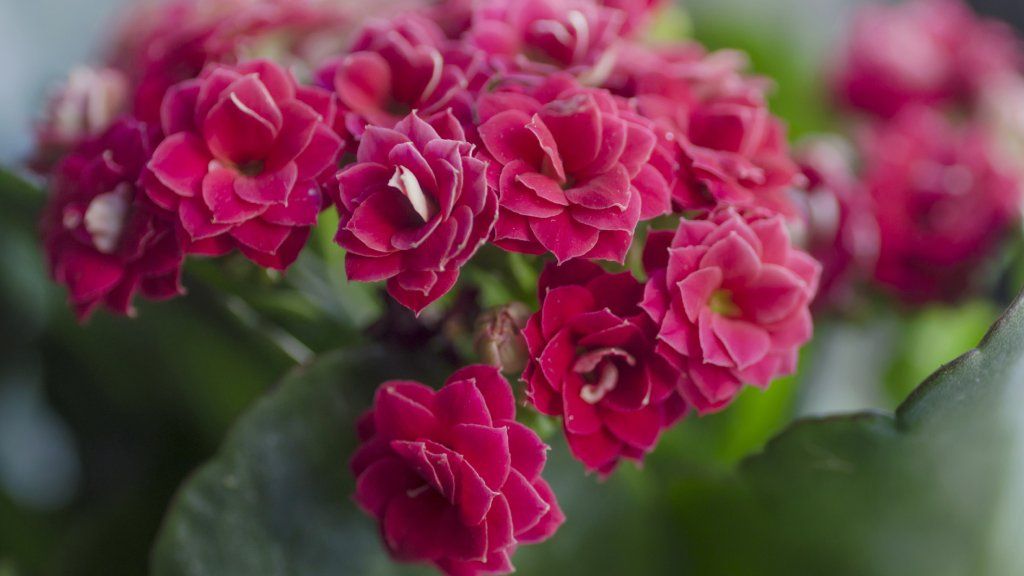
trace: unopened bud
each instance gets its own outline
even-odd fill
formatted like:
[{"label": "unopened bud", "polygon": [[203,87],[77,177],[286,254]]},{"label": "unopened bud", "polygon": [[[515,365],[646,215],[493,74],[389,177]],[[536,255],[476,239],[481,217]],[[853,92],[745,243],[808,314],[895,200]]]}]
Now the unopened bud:
[{"label": "unopened bud", "polygon": [[499,368],[506,374],[519,373],[524,369],[528,353],[524,339],[521,333],[531,314],[530,309],[522,302],[514,302],[488,311],[478,317],[475,333],[475,341],[476,349],[483,362]]}]

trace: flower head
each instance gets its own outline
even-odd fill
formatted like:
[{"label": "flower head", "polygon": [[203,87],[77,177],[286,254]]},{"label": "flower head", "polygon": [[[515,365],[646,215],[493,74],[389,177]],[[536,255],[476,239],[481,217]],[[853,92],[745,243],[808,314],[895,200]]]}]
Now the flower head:
[{"label": "flower head", "polygon": [[874,211],[874,203],[862,184],[853,174],[853,147],[842,139],[817,138],[803,142],[796,153],[806,184],[803,199],[805,203],[807,247],[810,254],[822,264],[822,278],[816,306],[841,309],[854,303],[857,285],[870,277],[879,256],[879,233]]},{"label": "flower head", "polygon": [[810,339],[813,329],[809,306],[817,290],[821,266],[807,254],[792,247],[782,217],[761,211],[743,213],[731,208],[718,209],[703,220],[682,220],[676,232],[653,232],[648,239],[643,261],[649,277],[642,307],[658,325],[658,352],[684,372],[678,387],[684,399],[702,413],[721,410],[732,401],[744,383],[767,387],[774,378],[795,372],[800,347]]},{"label": "flower head", "polygon": [[373,126],[367,128],[359,147],[356,162],[339,174],[339,195],[338,208],[341,218],[336,242],[347,250],[346,269],[349,279],[368,282],[386,280],[389,293],[405,306],[417,312],[447,293],[458,279],[460,269],[487,239],[493,228],[497,213],[497,198],[485,183],[485,163],[471,156],[472,146],[464,141],[458,123],[451,121],[452,137],[444,139],[431,125],[412,113],[393,128]]},{"label": "flower head", "polygon": [[784,124],[769,111],[766,94],[769,83],[743,73],[748,61],[743,54],[732,51],[707,53],[699,46],[687,45],[658,49],[634,45],[624,54],[616,71],[609,80],[609,87],[617,94],[634,99],[641,114],[654,120],[668,138],[661,138],[664,153],[676,156],[678,175],[672,190],[673,203],[678,210],[710,209],[720,205],[743,207],[762,207],[794,217],[798,212],[790,197],[790,190],[799,172],[789,153]]},{"label": "flower head", "polygon": [[134,314],[133,301],[138,292],[153,300],[168,299],[184,293],[179,280],[183,255],[175,224],[151,204],[138,186],[138,181],[157,136],[156,130],[131,120],[120,120],[96,137],[83,142],[57,166],[52,178],[52,195],[44,214],[42,230],[48,262],[54,279],[67,287],[70,301],[80,319],[84,320],[98,307],[104,305],[117,314]]},{"label": "flower head", "polygon": [[1022,190],[1020,177],[1003,165],[995,152],[988,132],[976,126],[956,126],[936,111],[924,109],[907,109],[887,124],[878,126],[863,138],[862,149],[865,159],[865,184],[874,201],[881,237],[880,255],[875,274],[876,281],[904,300],[914,303],[958,299],[977,283],[981,268],[999,245],[1001,239],[1019,219]]},{"label": "flower head", "polygon": [[548,448],[533,431],[515,421],[515,405],[511,388],[495,367],[473,366],[455,372],[439,392],[416,382],[402,381],[385,382],[378,390],[373,409],[360,421],[359,431],[362,444],[351,460],[351,469],[357,479],[355,499],[368,514],[380,521],[385,544],[396,560],[432,563],[448,575],[508,574],[514,570],[509,559],[519,545],[543,541],[553,534],[565,519],[548,484],[541,476]]},{"label": "flower head", "polygon": [[66,83],[54,93],[49,101],[43,120],[36,126],[37,150],[32,167],[44,172],[51,168],[55,160],[84,140],[97,136],[105,131],[126,110],[128,102],[128,80],[122,73],[114,69],[96,69],[81,67],[72,71]]},{"label": "flower head", "polygon": [[835,89],[840,99],[850,107],[883,117],[890,117],[910,105],[970,104],[984,85],[993,77],[1015,72],[1022,63],[1020,44],[1012,30],[1005,24],[980,18],[961,0],[914,0],[897,6],[873,5],[864,7],[858,14],[834,81]]},{"label": "flower head", "polygon": [[234,67],[211,66],[198,79],[177,85],[165,98],[162,115],[165,140],[157,147],[149,164],[148,193],[153,202],[177,216],[190,241],[190,252],[219,254],[237,248],[259,265],[284,270],[296,259],[323,204],[319,180],[335,165],[341,143],[330,127],[330,102],[317,97],[316,89],[297,87],[292,76],[270,61],[254,60]]},{"label": "flower head", "polygon": [[657,325],[640,308],[645,288],[628,273],[609,274],[592,262],[574,261],[568,264],[547,267],[540,280],[541,310],[530,319],[524,333],[531,357],[523,376],[531,403],[544,414],[561,416],[569,446],[575,456],[590,470],[608,475],[625,458],[640,461],[655,445],[662,431],[683,416],[687,405],[675,391],[681,372],[656,352]]},{"label": "flower head", "polygon": [[413,14],[408,14],[392,20],[372,20],[361,30],[347,54],[328,63],[318,74],[320,84],[335,91],[341,103],[347,130],[358,137],[368,125],[390,128],[414,111],[429,121],[434,115],[443,114],[465,87],[466,81],[459,68],[446,62],[442,50],[445,39],[443,31],[432,20]]},{"label": "flower head", "polygon": [[478,131],[489,163],[488,182],[500,195],[500,214],[493,241],[506,250],[536,254],[551,252],[560,262],[580,258],[622,261],[630,245],[637,222],[666,213],[669,209],[668,186],[661,174],[649,163],[657,141],[650,124],[605,90],[582,87],[568,76],[561,75],[547,79],[539,87],[525,92],[509,88],[484,94],[477,106],[483,122]]},{"label": "flower head", "polygon": [[609,8],[589,0],[495,0],[481,5],[476,11],[473,22],[466,36],[469,44],[512,69],[542,73],[564,70],[585,76],[598,84],[613,66],[619,41],[626,21],[626,14],[620,10]]}]

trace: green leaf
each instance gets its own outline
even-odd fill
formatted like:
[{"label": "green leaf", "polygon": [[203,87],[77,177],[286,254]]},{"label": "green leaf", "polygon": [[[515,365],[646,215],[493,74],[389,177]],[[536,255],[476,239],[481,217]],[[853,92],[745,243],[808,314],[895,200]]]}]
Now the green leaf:
[{"label": "green leaf", "polygon": [[380,546],[372,522],[367,521],[349,500],[353,485],[345,464],[355,444],[355,419],[367,408],[372,390],[385,379],[398,377],[426,379],[432,369],[430,365],[392,356],[380,350],[360,350],[325,357],[309,367],[298,370],[239,421],[217,456],[186,482],[170,508],[152,555],[153,576],[179,576],[396,574]]},{"label": "green leaf", "polygon": [[1024,572],[1019,547],[1024,506],[1021,402],[1024,398],[1024,297],[1009,310],[979,346],[935,373],[894,414],[862,414],[798,422],[769,444],[764,453],[747,460],[740,470],[740,480],[754,498],[740,539],[758,544],[744,546],[740,556],[762,559],[757,568],[767,574],[800,573],[842,575],[1010,575]]}]

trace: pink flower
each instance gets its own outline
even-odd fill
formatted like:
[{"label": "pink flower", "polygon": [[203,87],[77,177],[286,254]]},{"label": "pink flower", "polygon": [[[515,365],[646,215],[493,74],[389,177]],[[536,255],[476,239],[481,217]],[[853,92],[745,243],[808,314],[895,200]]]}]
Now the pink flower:
[{"label": "pink flower", "polygon": [[853,173],[854,151],[847,141],[840,139],[817,138],[802,143],[796,155],[807,183],[803,199],[805,204],[807,229],[807,250],[823,266],[821,282],[816,304],[824,307],[841,309],[854,304],[857,286],[870,277],[878,258],[879,248],[878,224],[874,214],[874,203],[862,184]]},{"label": "pink flower", "polygon": [[189,252],[219,254],[237,248],[259,265],[276,269],[285,269],[296,259],[323,204],[318,180],[335,166],[341,142],[330,128],[331,102],[312,88],[298,88],[289,73],[268,61],[250,61],[235,67],[211,66],[198,79],[177,85],[165,98],[162,116],[166,139],[157,147],[149,164],[147,192],[155,204],[176,214],[191,243]]},{"label": "pink flower", "polygon": [[548,448],[532,430],[515,421],[515,404],[510,385],[494,367],[472,366],[456,372],[439,392],[409,380],[387,382],[378,389],[373,409],[360,421],[359,433],[363,443],[352,458],[351,467],[357,479],[355,499],[361,507],[381,523],[381,532],[390,553],[399,561],[431,563],[450,576],[469,576],[512,573],[511,556],[519,545],[540,542],[550,537],[565,520],[550,487],[541,476]]},{"label": "pink flower", "polygon": [[993,150],[990,134],[977,126],[954,127],[942,114],[929,109],[907,109],[890,122],[877,127],[864,138],[862,145],[865,167],[865,184],[874,200],[881,236],[880,258],[875,273],[876,280],[906,301],[917,303],[933,300],[956,300],[977,284],[982,267],[994,253],[1003,237],[1020,218],[1021,182],[1018,176],[1001,163]]},{"label": "pink flower", "polygon": [[858,14],[834,82],[837,95],[846,105],[879,116],[890,117],[909,105],[971,104],[979,91],[994,75],[1015,74],[1022,61],[1020,45],[1012,30],[1005,24],[980,18],[959,0],[915,0],[892,6],[868,5]]},{"label": "pink flower", "polygon": [[636,34],[645,31],[654,17],[668,3],[663,0],[597,0],[598,4],[611,8],[621,10],[626,16],[624,32],[628,34]]},{"label": "pink flower", "polygon": [[341,217],[336,242],[347,251],[346,270],[350,280],[368,282],[386,280],[389,293],[402,304],[418,313],[450,290],[458,278],[460,269],[487,239],[493,228],[497,214],[497,199],[485,182],[485,163],[471,156],[472,146],[464,141],[459,124],[451,120],[452,137],[444,138],[429,124],[413,114],[397,124],[394,129],[375,126],[367,128],[358,150],[356,162],[339,174],[340,192],[338,208]]},{"label": "pink flower", "polygon": [[745,75],[746,57],[738,52],[724,51],[708,54],[699,46],[686,45],[660,50],[634,45],[624,52],[617,70],[610,78],[608,85],[616,94],[635,99],[640,113],[653,120],[672,137],[661,145],[675,154],[679,167],[678,179],[673,188],[673,201],[678,210],[708,209],[720,205],[743,207],[762,207],[791,216],[798,213],[789,192],[799,172],[789,152],[784,124],[769,111],[766,95],[768,85],[764,80]]},{"label": "pink flower", "polygon": [[65,85],[55,92],[48,103],[43,120],[36,126],[37,150],[32,166],[41,172],[49,170],[58,158],[81,142],[105,132],[126,109],[128,101],[128,81],[124,75],[113,69],[95,69],[83,67],[72,71]]},{"label": "pink flower", "polygon": [[725,207],[700,220],[682,220],[676,232],[651,232],[644,254],[644,262],[649,278],[642,307],[659,326],[658,352],[685,373],[678,387],[683,398],[702,413],[718,411],[730,403],[745,382],[766,388],[774,378],[796,371],[799,348],[811,338],[813,327],[809,307],[817,289],[821,266],[807,254],[792,247],[783,218],[762,211],[743,213]]},{"label": "pink flower", "polygon": [[510,251],[538,254],[551,251],[561,263],[574,258],[602,259],[622,261],[632,241],[637,223],[669,211],[668,186],[660,172],[649,161],[657,141],[650,124],[606,91],[582,87],[566,75],[552,77],[528,93],[510,88],[486,93],[477,105],[482,123],[478,131],[491,164],[488,170],[489,185],[500,193],[500,214],[494,237],[495,244]]},{"label": "pink flower", "polygon": [[137,183],[157,136],[156,131],[132,120],[121,120],[97,137],[83,142],[57,166],[52,179],[52,193],[42,221],[42,230],[48,261],[54,280],[67,286],[70,301],[80,320],[84,320],[98,307],[104,305],[112,311],[125,315],[134,315],[133,300],[137,293],[154,300],[164,300],[183,294],[180,277],[183,255],[174,222],[165,218],[140,191]]},{"label": "pink flower", "polygon": [[480,5],[474,15],[474,20],[465,40],[475,48],[506,63],[509,68],[540,73],[548,73],[564,70],[587,77],[591,83],[600,83],[614,65],[616,51],[626,20],[626,14],[619,10],[604,7],[590,0],[494,0]]},{"label": "pink flower", "polygon": [[628,273],[609,274],[592,262],[574,261],[561,266],[548,266],[540,280],[541,309],[529,321],[523,333],[531,356],[523,377],[531,403],[542,413],[561,417],[570,450],[590,470],[609,475],[623,458],[639,461],[654,448],[662,431],[684,416],[686,404],[675,391],[681,373],[655,351],[658,327],[640,308],[645,288]]},{"label": "pink flower", "polygon": [[[257,57],[272,59],[284,67],[309,71],[322,64],[324,59],[342,50],[350,41],[355,14],[353,10],[333,0],[171,0],[162,2],[145,2],[131,10],[122,25],[112,63],[126,72],[134,82],[134,115],[146,121],[159,122],[161,105],[165,94],[174,84],[195,78],[210,64],[233,65],[246,59]],[[359,17],[392,7],[398,0],[378,0],[360,7]]]},{"label": "pink flower", "polygon": [[391,128],[413,110],[428,120],[443,113],[465,88],[466,81],[458,67],[446,63],[441,48],[446,39],[441,29],[433,22],[423,17],[407,14],[391,20],[373,20],[365,26],[346,55],[332,61],[318,73],[319,83],[333,89],[337,94],[344,110],[347,131],[359,137],[367,124]]}]

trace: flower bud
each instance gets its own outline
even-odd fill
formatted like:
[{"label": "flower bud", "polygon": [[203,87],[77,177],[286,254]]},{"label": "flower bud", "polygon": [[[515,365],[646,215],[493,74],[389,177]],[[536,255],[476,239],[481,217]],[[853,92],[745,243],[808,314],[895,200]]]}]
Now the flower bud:
[{"label": "flower bud", "polygon": [[484,313],[478,318],[475,333],[475,341],[476,349],[482,361],[488,364],[499,368],[506,373],[520,373],[525,366],[527,355],[526,345],[521,332],[530,316],[530,309],[522,302],[512,302],[506,305],[492,309]]}]

